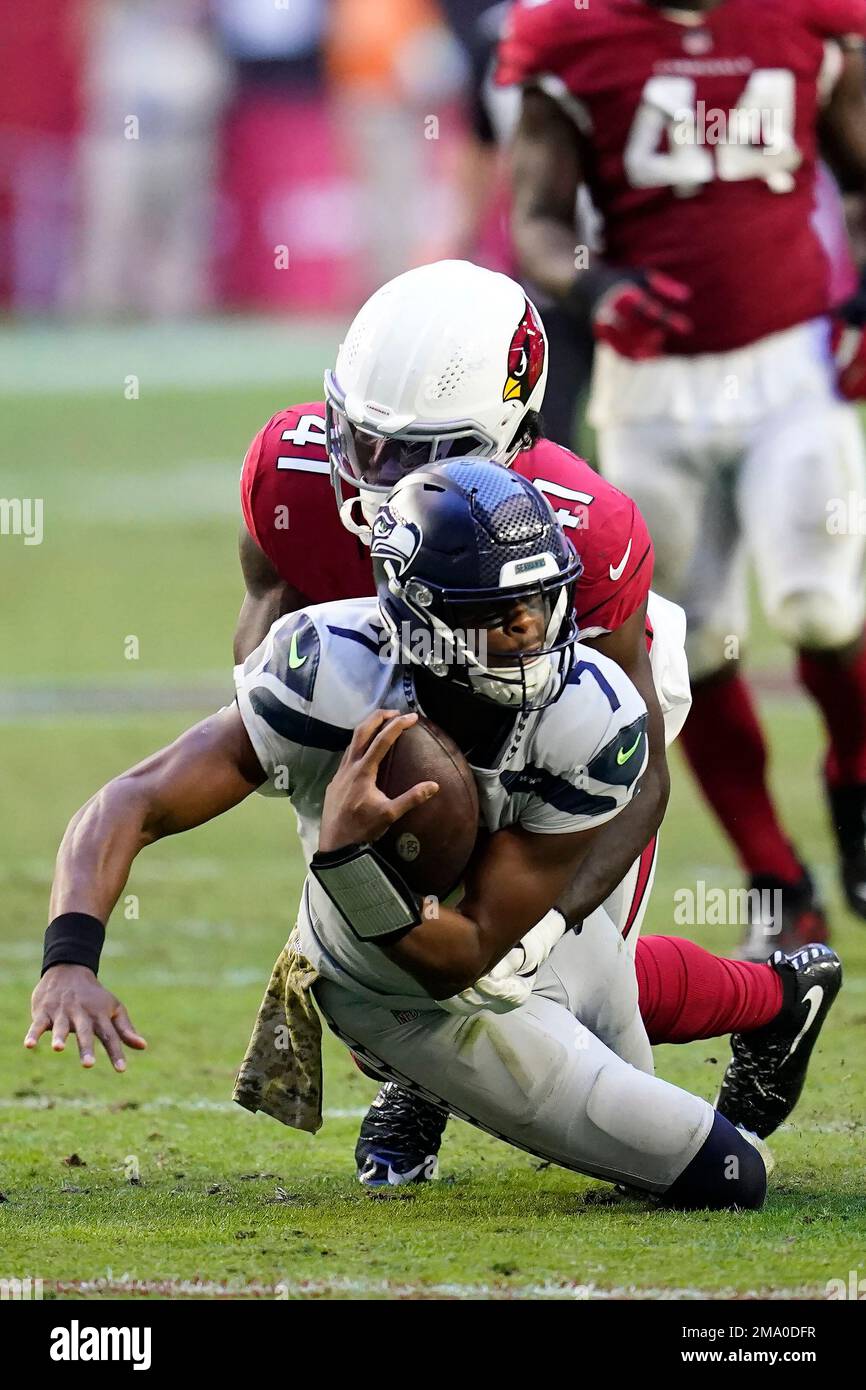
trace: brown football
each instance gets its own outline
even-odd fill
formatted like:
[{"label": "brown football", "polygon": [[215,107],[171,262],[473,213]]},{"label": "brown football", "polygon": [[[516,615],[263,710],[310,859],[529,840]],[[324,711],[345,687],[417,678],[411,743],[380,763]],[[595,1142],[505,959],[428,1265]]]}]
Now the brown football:
[{"label": "brown football", "polygon": [[395,797],[421,781],[434,780],[439,786],[438,794],[397,821],[377,843],[377,849],[399,870],[406,882],[416,893],[444,898],[460,883],[478,835],[479,806],[476,785],[467,761],[451,737],[421,715],[416,723],[403,732],[381,762],[377,783],[389,797]]}]

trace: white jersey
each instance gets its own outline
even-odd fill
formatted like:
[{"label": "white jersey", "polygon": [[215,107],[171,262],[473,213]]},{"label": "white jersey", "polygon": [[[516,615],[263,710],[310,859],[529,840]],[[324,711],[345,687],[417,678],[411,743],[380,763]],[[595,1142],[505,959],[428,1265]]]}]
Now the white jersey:
[{"label": "white jersey", "polygon": [[[290,798],[297,815],[300,840],[307,864],[317,850],[324,794],[356,727],[379,708],[409,711],[416,708],[411,668],[393,663],[374,597],[315,605],[277,620],[262,645],[235,672],[238,705],[246,730],[269,783],[267,791]],[[548,708],[518,718],[489,767],[472,767],[479,795],[481,824],[490,832],[516,824],[537,835],[579,832],[612,819],[632,797],[647,762],[646,707],[636,689],[615,662],[577,643],[574,668],[559,699]],[[378,945],[357,938],[312,877],[308,876],[299,921],[301,948],[322,975],[348,987],[408,1000],[429,998],[414,979],[388,959]]]}]

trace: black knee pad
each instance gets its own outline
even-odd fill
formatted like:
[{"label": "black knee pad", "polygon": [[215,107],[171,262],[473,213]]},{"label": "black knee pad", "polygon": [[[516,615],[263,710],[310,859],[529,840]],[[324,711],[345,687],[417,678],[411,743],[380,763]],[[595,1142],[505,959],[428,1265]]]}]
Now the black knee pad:
[{"label": "black knee pad", "polygon": [[680,1209],[724,1209],[737,1208],[758,1209],[763,1205],[767,1188],[766,1168],[761,1153],[726,1119],[716,1112],[712,1128],[700,1150],[661,1198],[662,1204]]}]

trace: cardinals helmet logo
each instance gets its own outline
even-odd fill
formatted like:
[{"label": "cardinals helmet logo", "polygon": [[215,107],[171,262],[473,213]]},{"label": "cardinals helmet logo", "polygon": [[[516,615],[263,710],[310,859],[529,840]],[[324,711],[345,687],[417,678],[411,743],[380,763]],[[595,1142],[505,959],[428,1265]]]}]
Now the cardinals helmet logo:
[{"label": "cardinals helmet logo", "polygon": [[543,330],[533,306],[526,300],[524,313],[513,335],[508,354],[508,375],[503,391],[503,401],[518,399],[525,405],[541,376],[544,363],[545,345]]},{"label": "cardinals helmet logo", "polygon": [[421,532],[415,524],[406,522],[393,511],[390,505],[384,505],[377,514],[372,529],[371,554],[372,558],[389,559],[394,562],[397,575],[402,575],[410,565],[422,543]]}]

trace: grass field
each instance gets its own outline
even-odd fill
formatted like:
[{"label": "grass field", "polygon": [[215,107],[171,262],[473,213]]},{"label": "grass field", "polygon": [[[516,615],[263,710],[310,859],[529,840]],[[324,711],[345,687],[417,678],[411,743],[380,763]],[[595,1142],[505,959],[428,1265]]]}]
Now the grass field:
[{"label": "grass field", "polygon": [[[0,867],[4,908],[0,925],[0,1189],[0,1277],[42,1278],[47,1296],[239,1294],[286,1297],[579,1297],[590,1294],[823,1296],[827,1280],[866,1270],[866,1198],[863,1181],[866,934],[839,906],[828,834],[815,776],[821,738],[812,712],[794,693],[764,699],[775,755],[775,781],[788,822],[827,890],[848,976],[793,1123],[777,1135],[771,1197],[762,1213],[672,1215],[614,1195],[605,1185],[546,1167],[457,1121],[448,1128],[439,1183],[391,1201],[370,1201],[354,1183],[352,1153],[359,1118],[375,1089],[331,1038],[326,1051],[326,1125],[315,1139],[233,1107],[228,1097],[267,973],[289,927],[302,871],[291,817],[284,806],[254,798],[221,821],[145,852],[132,873],[129,921],[117,910],[101,976],[125,1001],[151,1046],[117,1077],[101,1057],[89,1075],[68,1055],[20,1048],[39,961],[53,854],[68,816],[102,781],[178,733],[230,689],[230,641],[241,592],[235,557],[237,472],[246,442],[267,414],[288,400],[316,395],[314,363],[305,382],[298,370],[288,385],[171,389],[143,381],[139,401],[125,401],[122,390],[11,392],[2,400],[3,495],[45,498],[45,542],[26,548],[21,537],[0,536],[3,635],[0,680]],[[671,930],[674,891],[700,879],[725,888],[738,884],[730,856],[678,762],[648,931]],[[728,1057],[725,1041],[657,1049],[658,1073],[711,1098]],[[703,928],[700,941],[723,951],[733,944],[733,930]],[[756,665],[779,667],[781,652],[758,635]],[[138,639],[138,660],[126,659],[130,636]]]}]

